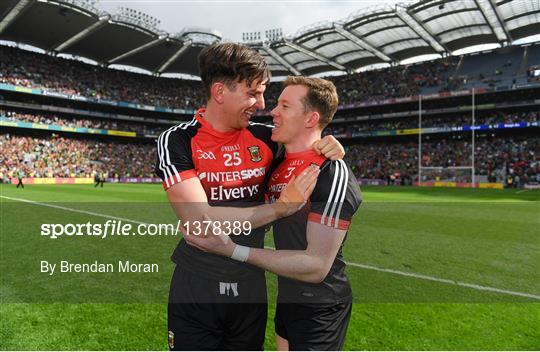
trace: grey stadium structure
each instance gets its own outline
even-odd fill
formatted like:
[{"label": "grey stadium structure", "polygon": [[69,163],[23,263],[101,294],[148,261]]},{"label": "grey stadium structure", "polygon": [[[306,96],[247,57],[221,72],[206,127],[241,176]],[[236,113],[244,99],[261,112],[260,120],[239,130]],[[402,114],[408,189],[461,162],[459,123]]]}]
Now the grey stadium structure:
[{"label": "grey stadium structure", "polygon": [[[448,55],[457,50],[475,45],[497,43],[506,46],[522,38],[540,33],[540,6],[537,0],[422,0],[405,5],[387,6],[378,6],[372,9],[364,9],[350,15],[341,21],[319,23],[300,29],[293,35],[271,42],[251,43],[266,59],[275,75],[310,75],[327,71],[351,72],[364,66],[379,63],[396,63],[419,55],[432,54]],[[197,75],[196,58],[202,47],[222,39],[220,33],[214,29],[187,28],[179,33],[172,34],[161,31],[156,25],[142,19],[138,20],[122,14],[110,14],[99,10],[94,6],[97,1],[67,0],[5,0],[0,3],[0,39],[27,44],[40,48],[49,53],[65,53],[91,59],[103,65],[119,64],[137,67],[153,73],[183,73]]]}]

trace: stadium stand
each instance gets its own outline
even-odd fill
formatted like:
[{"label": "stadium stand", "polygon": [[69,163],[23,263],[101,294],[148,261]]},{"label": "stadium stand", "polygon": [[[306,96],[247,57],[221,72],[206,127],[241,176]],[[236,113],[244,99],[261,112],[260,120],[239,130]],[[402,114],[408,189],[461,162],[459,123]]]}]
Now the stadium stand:
[{"label": "stadium stand", "polygon": [[[422,167],[469,167],[472,162],[472,141],[475,137],[475,181],[506,183],[509,177],[517,179],[511,186],[540,185],[539,139],[540,43],[513,45],[515,40],[540,33],[534,23],[534,13],[522,11],[515,0],[497,3],[500,25],[496,26],[486,17],[481,2],[467,3],[467,9],[448,5],[441,10],[436,3],[411,3],[406,9],[382,7],[355,13],[336,24],[318,24],[301,29],[292,37],[265,43],[248,43],[266,58],[274,76],[323,74],[332,71],[341,71],[341,75],[326,77],[335,83],[340,96],[340,106],[333,122],[324,133],[333,133],[347,145],[347,157],[359,179],[381,180],[383,184],[411,185],[418,180],[420,154]],[[212,30],[184,30],[181,34],[165,36],[156,29],[115,17],[115,23],[103,23],[100,30],[78,37],[73,35],[83,33],[108,15],[90,7],[78,6],[79,1],[28,2],[23,16],[6,16],[19,9],[0,3],[0,14],[9,19],[0,35],[0,39],[33,45],[53,55],[24,50],[8,45],[0,45],[0,114],[2,157],[0,164],[0,178],[7,179],[21,169],[30,177],[90,177],[96,172],[107,172],[110,177],[152,177],[156,136],[162,131],[182,121],[190,120],[194,110],[203,105],[205,97],[199,81],[159,76],[168,73],[197,74],[196,57],[202,47],[222,38]],[[63,8],[66,22],[48,22],[51,30],[43,34],[33,23],[42,11],[54,11]],[[274,80],[265,92],[267,111],[258,112],[257,120],[270,122],[269,112],[276,104],[282,85]],[[451,55],[455,50],[495,42],[501,44],[500,48],[463,55]],[[460,21],[447,21],[447,16],[460,17],[466,13],[477,19],[477,24],[462,26]],[[108,68],[113,63],[143,68],[153,75]],[[427,54],[439,57],[426,61],[404,65],[403,60]],[[67,54],[89,58],[99,64],[94,65],[57,55]],[[359,68],[381,63],[385,68],[358,72]],[[475,100],[475,127],[471,129],[473,96]],[[472,182],[460,175],[453,175],[451,181]],[[81,13],[86,13],[87,22],[80,22]],[[423,118],[419,137],[419,112]],[[105,43],[97,49],[95,42]],[[418,139],[423,142],[420,153]]]},{"label": "stadium stand", "polygon": [[529,67],[535,64],[539,64],[540,62],[540,45],[533,45],[529,47],[528,54],[528,67]]},{"label": "stadium stand", "polygon": [[[413,119],[400,119],[389,121],[379,120],[369,121],[362,123],[334,124],[328,127],[323,133],[338,135],[344,134],[351,135],[356,132],[369,131],[384,131],[408,129],[413,129],[418,127],[418,121]],[[522,122],[540,122],[540,113],[532,110],[527,112],[488,112],[476,117],[475,122],[476,125],[511,124]],[[439,127],[460,127],[464,125],[470,125],[472,122],[470,112],[456,116],[436,117],[432,117],[423,121],[422,128]]]},{"label": "stadium stand", "polygon": [[[152,104],[175,104],[182,100],[184,108],[195,108],[201,92],[198,82],[168,79],[162,84],[161,78],[96,67],[12,48],[1,47],[8,60],[2,62],[1,82],[25,87],[55,89],[71,94],[89,95],[93,97]],[[112,177],[151,177],[154,147],[146,144],[95,141],[74,139],[70,136],[39,138],[27,136],[3,135],[2,144],[7,153],[2,162],[1,174],[10,178],[20,168],[33,177],[90,177],[95,172],[101,172],[105,164]],[[487,72],[501,68],[507,77],[513,77],[521,65],[524,48],[517,48],[504,55],[494,52],[465,57],[457,79],[455,75],[460,58],[455,57],[331,78],[337,86],[343,106],[360,102],[376,103],[387,99],[450,91],[465,87],[463,77],[478,84],[487,82]],[[373,144],[350,147],[348,157],[358,178],[381,179],[393,184],[412,184],[418,172],[418,150],[416,142],[400,144],[380,145],[375,140]],[[538,163],[535,152],[539,141],[532,139],[526,152],[516,152],[512,147],[513,142],[523,144],[527,139],[513,138],[496,140],[496,144],[485,141],[476,144],[477,176],[484,181],[504,182],[509,173],[521,179],[515,185],[537,179]],[[5,120],[50,125],[136,132],[139,135],[156,135],[174,123],[151,124],[113,119],[85,118],[81,116],[50,113],[38,113],[2,108],[0,114]],[[354,138],[356,133],[413,129],[418,127],[417,117],[408,118],[374,119],[352,123],[355,114],[343,109],[336,117],[345,116],[343,121],[331,125],[326,132],[342,138]],[[470,144],[461,140],[443,140],[424,144],[424,153],[429,156],[424,163],[425,167],[434,165],[443,167],[468,165]],[[539,117],[537,111],[478,111],[476,118],[476,125],[527,123],[538,122]],[[444,116],[428,116],[423,120],[422,127],[458,127],[471,124],[470,111]],[[276,102],[282,85],[278,82],[270,85],[267,92],[267,106],[271,108]],[[166,96],[172,81],[178,94]],[[64,75],[49,75],[66,67],[67,62],[69,68]],[[536,50],[529,51],[529,62],[536,62]],[[483,71],[474,68],[487,59],[492,63],[488,66],[481,66]],[[493,151],[503,152],[503,157],[493,158]],[[125,160],[132,160],[134,165],[126,165]],[[122,82],[130,82],[128,90]]]},{"label": "stadium stand", "polygon": [[[152,164],[156,153],[154,145],[142,145],[113,142],[107,143],[69,138],[65,138],[55,135],[50,138],[38,138],[5,134],[0,136],[0,144],[4,152],[1,160],[0,173],[12,178],[17,170],[23,170],[31,177],[91,177],[94,172],[106,170],[114,177],[151,177],[153,172]],[[529,181],[540,182],[540,161],[537,154],[540,149],[540,138],[511,138],[480,139],[475,146],[477,162],[477,175],[493,182],[504,182],[509,174],[519,176],[523,184]],[[417,174],[418,156],[416,143],[374,143],[347,147],[347,160],[358,178],[387,180],[393,175],[397,175],[397,184],[411,184]],[[425,142],[422,163],[424,167],[432,166],[453,167],[470,165],[471,149],[470,141],[464,141],[460,138],[454,139],[443,139],[433,142]]]},{"label": "stadium stand", "polygon": [[0,63],[0,83],[5,83],[23,87],[49,89],[67,94],[79,95],[91,98],[130,102],[161,106],[173,106],[177,108],[191,108],[202,104],[204,99],[199,81],[182,80],[170,78],[159,78],[125,71],[102,68],[74,60],[69,60],[3,46],[0,46],[0,55],[3,59]]},{"label": "stadium stand", "polygon": [[464,57],[464,61],[462,66],[457,75],[465,75],[469,77],[477,77],[481,80],[486,77],[494,76],[511,77],[517,74],[523,57],[524,49],[520,47],[515,48],[507,48],[507,50],[500,50],[489,53],[476,55],[469,55]]},{"label": "stadium stand", "polygon": [[[540,162],[537,158],[540,142],[540,138],[497,138],[478,140],[475,147],[477,161],[476,172],[485,182],[505,182],[509,175],[516,176],[521,180],[513,185],[518,187],[530,181],[540,182]],[[388,180],[395,175],[395,184],[411,185],[418,172],[418,145],[414,142],[407,143],[355,145],[348,148],[346,158],[350,161],[356,176],[360,179],[375,179]],[[469,166],[471,162],[471,142],[458,139],[442,139],[435,142],[428,142],[423,144],[422,165],[426,167],[432,166],[451,167]]]},{"label": "stadium stand", "polygon": [[151,177],[153,173],[153,164],[156,154],[155,145],[112,142],[106,142],[62,137],[56,134],[43,138],[28,136],[14,135],[8,134],[0,134],[0,145],[3,151],[0,164],[0,174],[4,177],[14,177],[17,171],[22,170],[30,177],[92,177],[95,172],[107,172],[113,177]]},{"label": "stadium stand", "polygon": [[[79,62],[11,48],[0,45],[0,53],[5,59],[0,64],[0,82],[22,87],[48,89],[68,94],[79,95],[91,98],[138,103],[184,109],[195,109],[203,104],[204,98],[200,82],[167,78],[159,78],[118,70],[102,68]],[[515,79],[526,77],[526,71],[518,76],[518,70],[521,65],[523,54],[523,47],[511,49],[508,53],[493,52],[463,57],[464,63],[460,70],[456,72],[460,57],[452,57],[426,62],[328,78],[334,82],[340,93],[340,101],[341,105],[378,101],[394,98],[436,93],[474,87],[494,87],[496,83],[505,84]],[[267,106],[274,106],[281,90],[281,83],[271,83],[266,92]],[[540,63],[535,54],[528,58],[530,63]]]},{"label": "stadium stand", "polygon": [[[451,58],[438,60],[411,65],[395,67],[328,78],[333,81],[340,95],[340,105],[346,105],[367,102],[379,101],[391,98],[414,96],[419,94],[436,93],[456,89],[460,87],[459,81],[452,76],[457,64],[458,58]],[[267,100],[268,106],[275,106],[281,88],[280,84],[273,84],[268,88]]]},{"label": "stadium stand", "polygon": [[0,118],[5,116],[5,120],[26,122],[49,125],[64,126],[75,128],[82,127],[87,128],[98,129],[115,130],[136,132],[137,134],[146,135],[157,135],[166,128],[162,126],[158,127],[148,126],[144,124],[133,122],[128,122],[113,120],[103,120],[93,119],[93,120],[74,117],[68,118],[59,116],[52,114],[37,114],[21,113],[14,111],[7,111],[0,109]]}]

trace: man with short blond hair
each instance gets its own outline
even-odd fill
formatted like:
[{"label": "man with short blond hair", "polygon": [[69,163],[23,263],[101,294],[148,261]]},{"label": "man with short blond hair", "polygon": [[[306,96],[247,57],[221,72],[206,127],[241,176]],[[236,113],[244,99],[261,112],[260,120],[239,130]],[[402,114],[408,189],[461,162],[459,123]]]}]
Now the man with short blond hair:
[{"label": "man with short blond hair", "polygon": [[300,76],[289,76],[283,83],[284,88],[295,85],[307,87],[307,95],[301,100],[304,107],[304,112],[315,110],[319,112],[320,116],[319,125],[322,130],[330,123],[337,110],[339,99],[335,86],[332,82],[324,79]]}]

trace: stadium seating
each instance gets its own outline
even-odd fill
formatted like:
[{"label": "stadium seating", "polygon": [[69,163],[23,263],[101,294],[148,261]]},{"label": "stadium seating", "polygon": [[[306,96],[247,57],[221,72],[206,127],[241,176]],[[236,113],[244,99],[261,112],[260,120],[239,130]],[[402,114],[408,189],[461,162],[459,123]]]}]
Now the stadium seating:
[{"label": "stadium seating", "polygon": [[[0,82],[25,87],[44,88],[66,93],[116,101],[126,101],[144,104],[185,109],[196,109],[204,104],[205,98],[200,82],[196,81],[157,77],[95,66],[76,61],[59,58],[0,45]],[[336,85],[340,94],[340,104],[345,105],[421,94],[428,94],[473,87],[487,87],[495,85],[510,85],[526,81],[526,72],[518,72],[522,61],[524,48],[520,47],[514,47],[481,54],[464,56],[459,68],[460,57],[450,57],[404,66],[398,66],[334,77],[329,77]],[[269,84],[266,92],[267,108],[275,106],[281,87],[280,82]],[[531,48],[528,61],[530,65],[540,62],[538,45]]]},{"label": "stadium seating", "polygon": [[5,134],[0,134],[0,145],[2,149],[2,154],[0,162],[0,175],[4,177],[13,177],[18,170],[23,170],[28,177],[92,177],[94,172],[107,172],[112,177],[151,177],[153,173],[153,164],[155,160],[156,150],[154,144],[143,144],[96,141],[62,137],[53,134],[51,138],[42,138]]},{"label": "stadium seating", "polygon": [[[476,175],[481,176],[481,181],[504,182],[509,174],[519,176],[522,183],[530,181],[540,182],[540,160],[535,159],[535,153],[540,147],[540,138],[527,139],[523,138],[498,138],[494,139],[482,139],[477,141],[475,147],[475,159]],[[362,179],[377,179],[386,180],[397,174],[399,179],[408,180],[408,185],[415,179],[418,173],[418,145],[415,141],[403,144],[399,143],[390,144],[384,143],[377,143],[356,145],[348,148],[346,157],[351,164],[356,176]],[[422,167],[466,167],[471,165],[471,145],[469,141],[457,139],[444,139],[434,142],[422,142]]]},{"label": "stadium seating", "polygon": [[[325,130],[325,134],[338,134],[359,132],[364,131],[382,131],[418,128],[418,120],[415,118],[400,118],[402,119],[384,120],[377,120],[354,123],[350,123],[332,124]],[[480,113],[476,116],[475,125],[507,124],[523,122],[531,122],[540,120],[540,113],[535,111],[521,112],[493,112],[488,112]],[[459,127],[472,124],[471,113],[462,113],[462,114],[440,117],[432,117],[424,119],[422,123],[422,128],[439,127]]]},{"label": "stadium seating", "polygon": [[204,95],[200,87],[201,82],[168,78],[160,78],[118,70],[108,69],[72,60],[57,58],[47,55],[17,49],[4,46],[0,46],[0,83],[6,83],[25,87],[40,88],[45,88],[69,94],[76,94],[89,97],[118,101],[126,101],[159,106],[173,106],[177,108],[190,108],[201,105],[204,100]]},{"label": "stadium seating", "polygon": [[529,67],[533,65],[540,65],[540,45],[536,44],[538,45],[533,45],[529,47],[527,59],[528,60],[527,65]]},{"label": "stadium seating", "polygon": [[[50,125],[73,127],[80,127],[98,129],[115,130],[136,132],[141,135],[157,135],[167,127],[160,125],[146,125],[135,122],[129,122],[114,120],[105,120],[95,119],[91,120],[82,118],[72,117],[69,118],[58,116],[54,114],[36,114],[22,113],[0,109],[0,118],[5,116],[6,120],[36,123]],[[169,127],[171,125],[165,125]]]},{"label": "stadium seating", "polygon": [[[202,105],[205,98],[200,82],[156,77],[108,69],[46,55],[0,46],[0,82],[24,87],[43,88],[74,94],[110,100],[134,102],[157,106],[194,109]],[[34,177],[91,177],[92,173],[107,171],[112,177],[152,177],[155,158],[155,140],[138,141],[98,140],[86,135],[38,135],[18,131],[0,134],[2,153],[0,164],[0,177],[12,177],[19,169]],[[376,103],[385,99],[457,90],[462,88],[526,82],[526,76],[521,73],[524,48],[518,47],[462,57],[451,57],[404,66],[399,66],[329,78],[336,84],[342,106],[368,102]],[[488,138],[484,136],[476,144],[476,173],[481,180],[503,182],[508,174],[516,175],[523,182],[540,180],[540,163],[536,154],[540,144],[540,139],[522,136]],[[418,173],[418,145],[410,139],[406,141],[376,141],[354,140],[359,144],[347,148],[347,159],[351,164],[357,177],[384,180],[392,178],[403,184],[411,184]],[[168,124],[152,124],[107,118],[72,116],[50,112],[30,113],[3,107],[0,114],[5,119],[17,122],[30,122],[50,125],[136,132],[139,135],[155,135],[167,128]],[[454,135],[426,141],[423,145],[422,167],[434,166],[449,167],[470,165],[471,146],[467,139]],[[347,138],[357,133],[418,128],[417,118],[396,117],[389,119],[372,119],[350,123],[334,123],[324,132]],[[479,111],[476,116],[476,125],[539,121],[538,111],[522,110],[516,111]],[[426,116],[421,127],[453,127],[471,124],[470,112]],[[282,87],[279,82],[268,85],[265,95],[267,111],[274,107]],[[540,62],[540,45],[528,47],[527,67]],[[355,118],[354,113],[347,112],[337,117]]]},{"label": "stadium seating", "polygon": [[520,67],[523,56],[523,48],[518,47],[516,48],[508,48],[500,49],[496,51],[482,54],[465,56],[461,69],[458,71],[458,75],[465,75],[472,78],[476,77],[480,80],[486,77],[497,76],[505,77],[514,76],[517,74]]},{"label": "stadium seating", "polygon": [[[2,134],[0,140],[3,152],[0,167],[0,174],[11,176],[21,169],[33,177],[90,177],[94,171],[106,170],[114,177],[151,177],[153,173],[153,165],[156,153],[154,144],[142,144],[111,142],[102,142],[54,136],[50,138],[40,138]],[[518,175],[524,180],[533,179],[540,181],[540,162],[535,154],[540,148],[540,138],[496,138],[494,139],[481,139],[476,142],[476,174],[501,182],[509,171]],[[414,179],[418,172],[418,147],[416,142],[400,143],[373,143],[348,146],[346,158],[358,178],[386,179],[391,175],[398,173],[401,178]],[[471,146],[469,141],[455,138],[423,142],[423,154],[422,167],[434,166],[447,167],[470,166]]]}]

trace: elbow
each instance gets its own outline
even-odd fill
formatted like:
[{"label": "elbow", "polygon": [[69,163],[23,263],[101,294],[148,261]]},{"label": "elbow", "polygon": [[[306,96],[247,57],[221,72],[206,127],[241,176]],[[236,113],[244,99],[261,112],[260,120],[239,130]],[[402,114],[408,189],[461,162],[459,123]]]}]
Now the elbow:
[{"label": "elbow", "polygon": [[331,268],[325,265],[323,266],[317,267],[311,274],[308,279],[307,282],[315,284],[318,284],[324,281],[324,280],[327,276]]},{"label": "elbow", "polygon": [[315,273],[310,277],[308,282],[314,284],[319,284],[323,282],[326,276],[326,275],[321,274],[319,273]]}]

